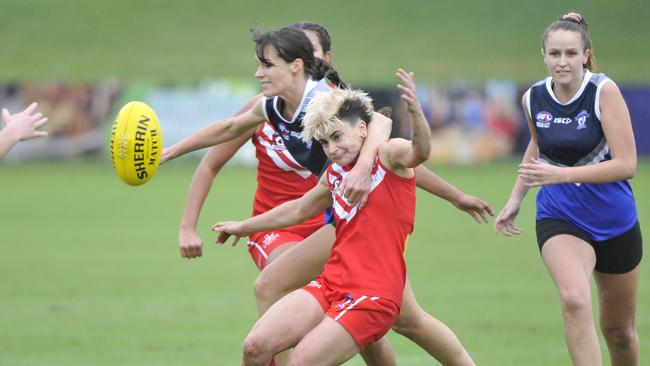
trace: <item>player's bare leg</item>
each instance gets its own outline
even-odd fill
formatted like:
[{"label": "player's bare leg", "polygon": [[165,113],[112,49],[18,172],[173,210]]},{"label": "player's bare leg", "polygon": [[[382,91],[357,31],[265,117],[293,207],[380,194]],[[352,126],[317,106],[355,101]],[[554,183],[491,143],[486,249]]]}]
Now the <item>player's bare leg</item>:
[{"label": "player's bare leg", "polygon": [[328,317],[324,317],[320,324],[319,324],[305,336],[295,348],[292,354],[289,362],[289,366],[299,366],[339,365],[350,359],[359,352],[358,346],[350,334],[346,331],[344,327],[336,321]]},{"label": "player's bare leg", "polygon": [[[264,314],[274,303],[288,293],[305,285],[322,271],[323,264],[327,261],[331,247],[335,238],[333,225],[326,225],[299,243],[287,243],[273,250],[268,257],[266,267],[262,270],[255,283],[255,295],[260,315]],[[282,366],[287,365],[292,350],[287,350],[275,356],[276,366]]]},{"label": "player's bare leg", "polygon": [[335,238],[335,228],[331,225],[325,225],[301,242],[275,258],[262,270],[255,282],[254,288],[259,314],[263,315],[270,306],[286,294],[305,285],[315,278],[322,272],[323,266],[329,257],[330,251]]},{"label": "player's bare leg", "polygon": [[379,340],[367,346],[360,354],[367,366],[393,366],[397,365],[394,352],[390,344],[385,336]]},{"label": "player's bare leg", "polygon": [[596,259],[593,248],[587,243],[571,235],[558,235],[549,239],[542,248],[542,256],[547,269],[555,284],[559,295],[565,330],[566,343],[574,365],[579,366],[597,366],[602,365],[602,358],[592,314],[592,308],[590,279],[595,267]]},{"label": "player's bare leg", "polygon": [[407,279],[404,291],[402,307],[399,316],[391,329],[410,339],[426,351],[443,365],[448,366],[475,366],[474,362],[452,330],[443,323],[425,312],[418,304],[409,282]]},{"label": "player's bare leg", "polygon": [[595,272],[594,276],[597,284],[600,309],[600,325],[609,349],[610,358],[612,366],[636,366],[640,365],[639,346],[639,339],[635,324],[640,266],[639,264],[635,269],[627,273],[621,274],[608,274]]},{"label": "player's bare leg", "polygon": [[267,366],[275,355],[298,344],[311,330],[321,322],[324,316],[324,312],[321,306],[313,296],[301,289],[295,291],[284,297],[270,308],[256,323],[244,341],[243,360],[245,366]]}]

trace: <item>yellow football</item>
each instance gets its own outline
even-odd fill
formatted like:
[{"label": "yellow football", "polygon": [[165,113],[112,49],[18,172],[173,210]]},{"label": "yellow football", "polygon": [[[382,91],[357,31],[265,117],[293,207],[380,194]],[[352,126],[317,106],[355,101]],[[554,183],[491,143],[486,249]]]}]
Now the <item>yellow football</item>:
[{"label": "yellow football", "polygon": [[112,127],[109,144],[111,161],[118,176],[127,184],[137,186],[145,183],[153,177],[159,165],[163,142],[162,135],[158,119],[155,113],[147,104],[137,101],[131,101],[121,108]]}]

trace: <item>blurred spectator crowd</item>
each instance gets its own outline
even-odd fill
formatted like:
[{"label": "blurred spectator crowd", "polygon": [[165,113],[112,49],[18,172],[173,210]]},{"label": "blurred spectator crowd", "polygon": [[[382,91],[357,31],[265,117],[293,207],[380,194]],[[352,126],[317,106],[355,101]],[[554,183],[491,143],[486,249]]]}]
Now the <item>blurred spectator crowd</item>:
[{"label": "blurred spectator crowd", "polygon": [[7,156],[6,160],[48,159],[67,158],[101,153],[105,145],[104,131],[106,122],[112,112],[116,100],[123,89],[122,84],[115,82],[105,82],[96,84],[39,83],[15,85],[0,85],[0,105],[12,112],[20,111],[33,102],[39,102],[38,111],[48,117],[49,121],[42,129],[48,132],[49,138],[26,141],[16,146]]},{"label": "blurred spectator crowd", "polygon": [[[250,98],[258,92],[255,84],[237,84],[225,81],[205,81],[193,86],[157,85],[106,81],[93,84],[47,83],[0,85],[0,105],[13,112],[22,110],[32,102],[39,102],[38,110],[50,119],[45,128],[49,133],[49,138],[29,141],[20,144],[7,155],[6,160],[55,159],[89,155],[107,158],[106,147],[111,125],[120,107],[128,101],[139,100],[146,102],[156,111],[160,122],[165,146],[170,145],[213,122],[232,115]],[[464,164],[487,162],[524,152],[529,139],[529,132],[520,104],[521,96],[525,90],[509,80],[491,80],[480,84],[457,81],[443,85],[425,84],[418,86],[419,98],[432,131],[432,151],[430,161],[436,163]],[[641,137],[649,133],[650,108],[645,102],[650,96],[650,87],[622,87],[623,94],[630,108],[639,154],[650,152],[649,140]],[[409,138],[410,124],[398,92],[395,88],[366,89],[373,98],[376,108],[390,107],[394,122],[392,135]],[[247,164],[255,164],[254,150],[246,145],[235,159]]]},{"label": "blurred spectator crowd", "polygon": [[[432,145],[431,162],[440,163],[465,163],[486,162],[509,155],[519,148],[522,133],[527,134],[526,123],[518,103],[521,93],[511,81],[489,81],[482,85],[473,85],[462,81],[458,81],[446,86],[432,85],[418,85],[419,99],[431,128],[432,134]],[[408,137],[410,132],[406,111],[396,91],[388,90],[371,90],[377,107],[391,105],[394,122],[393,136]]]}]

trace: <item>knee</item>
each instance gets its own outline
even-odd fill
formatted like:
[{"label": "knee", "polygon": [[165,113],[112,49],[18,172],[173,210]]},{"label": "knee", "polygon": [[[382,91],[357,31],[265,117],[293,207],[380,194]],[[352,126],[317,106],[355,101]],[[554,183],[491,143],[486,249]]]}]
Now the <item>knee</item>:
[{"label": "knee", "polygon": [[254,293],[258,304],[270,305],[269,302],[271,302],[274,297],[274,293],[272,287],[272,283],[264,273],[263,271],[255,280],[254,287]]},{"label": "knee", "polygon": [[393,324],[392,329],[396,332],[409,338],[411,338],[417,333],[419,328],[423,321],[425,314],[422,309],[418,308],[413,311],[409,311],[401,312]]},{"label": "knee", "polygon": [[601,324],[601,328],[604,336],[608,343],[624,349],[632,348],[635,342],[637,337],[636,330],[633,324],[627,325],[612,324],[612,325],[605,324]]},{"label": "knee", "polygon": [[255,364],[259,364],[264,361],[272,359],[273,356],[263,340],[253,334],[249,334],[244,341],[243,352],[244,365]]},{"label": "knee", "polygon": [[563,312],[567,315],[576,315],[581,313],[587,311],[591,312],[591,299],[589,293],[584,293],[578,290],[572,289],[560,289],[560,299]]}]

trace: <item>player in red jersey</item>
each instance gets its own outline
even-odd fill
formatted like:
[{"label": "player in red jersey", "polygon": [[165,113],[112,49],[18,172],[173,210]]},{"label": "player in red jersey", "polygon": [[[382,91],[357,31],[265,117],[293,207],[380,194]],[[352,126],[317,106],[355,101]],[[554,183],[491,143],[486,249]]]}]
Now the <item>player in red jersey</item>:
[{"label": "player in red jersey", "polygon": [[[196,258],[201,256],[203,251],[203,242],[197,231],[197,223],[200,212],[210,190],[214,179],[220,170],[245,143],[254,139],[257,129],[253,128],[233,140],[211,147],[201,161],[194,174],[187,196],[186,204],[180,226],[178,239],[181,256],[187,258]],[[291,234],[284,230],[268,234],[274,241],[266,247],[260,246],[249,248],[253,259],[257,266],[261,269],[278,257],[288,248],[300,241],[300,237],[290,238]],[[331,62],[332,55],[331,48],[331,40],[326,29],[316,23],[301,22],[291,26],[303,31],[312,43],[315,57]],[[250,99],[235,115],[239,115],[255,106],[264,95],[260,94]],[[265,182],[268,180],[262,179],[258,182]],[[353,189],[359,184],[352,184]],[[362,172],[365,176],[368,173]]]},{"label": "player in red jersey", "polygon": [[[327,163],[326,157],[317,141],[303,142],[300,138],[302,116],[306,105],[316,93],[330,91],[336,85],[344,85],[332,67],[325,60],[315,57],[311,41],[301,30],[286,27],[256,36],[256,48],[259,67],[256,75],[262,86],[264,97],[259,99],[249,110],[232,118],[217,122],[163,151],[161,162],[197,149],[233,140],[254,130],[252,141],[255,146],[258,165],[258,184],[253,207],[253,215],[264,212],[283,202],[297,198],[316,184]],[[256,233],[250,237],[250,251],[259,268],[263,268],[271,255],[276,256],[282,253],[281,244],[297,243],[324,225],[324,217],[321,212],[303,223],[280,231]],[[376,141],[375,146],[386,138],[390,129],[390,119],[378,114],[372,117],[379,120],[371,130],[371,141]],[[189,258],[200,254],[201,247],[184,248],[181,242],[181,253]],[[374,149],[369,148],[367,153],[369,162]]]},{"label": "player in red jersey", "polygon": [[[202,242],[195,230],[199,212],[215,175],[240,146],[252,137],[258,159],[258,180],[259,184],[254,203],[254,214],[261,213],[287,200],[298,197],[316,184],[317,179],[307,173],[308,168],[291,163],[292,155],[280,144],[273,144],[283,133],[291,138],[292,132],[285,128],[290,119],[278,105],[283,105],[280,98],[272,97],[261,102],[259,96],[248,102],[241,110],[256,108],[259,103],[264,103],[262,112],[268,119],[258,128],[252,128],[233,140],[212,147],[197,169],[190,188],[179,235],[179,245],[182,257],[191,258],[202,256]],[[305,253],[296,261],[285,263],[287,269],[281,273],[293,272],[291,276],[273,276],[276,282],[262,288],[260,283],[269,284],[266,277],[256,283],[256,295],[262,294],[258,289],[263,288],[264,300],[258,302],[261,314],[285,292],[302,286],[320,272],[334,240],[334,230],[332,225],[325,225],[316,217],[305,225],[301,224],[292,228],[252,234],[250,238],[249,249],[260,270],[271,262],[280,258],[282,253],[302,240],[310,231],[320,227],[294,254]],[[405,303],[395,329],[414,341],[445,365],[473,365],[471,359],[451,330],[420,308],[409,285],[405,291]],[[478,221],[485,221],[485,215],[491,213],[489,205],[477,198],[464,194],[423,167],[418,167],[418,186],[451,202],[460,209],[467,212]],[[381,124],[385,124],[385,119],[373,120],[370,135],[363,148],[376,147],[362,151],[362,157],[367,156],[366,160],[360,159],[353,170],[346,175],[344,194],[352,204],[362,200],[364,185],[370,186],[369,180],[372,154],[376,152],[377,141],[384,141],[388,136],[388,128],[382,131]],[[329,33],[322,27],[312,23],[299,23],[293,26],[304,30],[312,44],[314,56],[331,60]],[[372,347],[362,354],[369,365],[389,365],[394,363],[390,347]],[[316,90],[330,88],[326,83],[306,82],[301,105]],[[293,122],[293,126],[298,126],[299,115]],[[314,63],[307,58],[305,65]],[[308,179],[299,177],[302,172]],[[281,65],[283,61],[275,61]]]},{"label": "player in red jersey", "polygon": [[[318,178],[326,167],[327,159],[319,143],[315,141],[304,142],[300,137],[304,108],[316,93],[332,90],[334,84],[344,86],[336,73],[326,61],[315,57],[312,42],[300,29],[286,27],[255,36],[258,69],[256,75],[262,86],[263,96],[250,109],[234,117],[217,122],[189,137],[163,150],[161,163],[194,150],[230,141],[255,130],[253,140],[259,162],[258,167],[258,187],[255,198],[253,215],[257,215],[286,201],[298,198],[318,183]],[[251,235],[251,253],[261,268],[266,264],[268,257],[259,255],[261,249],[271,253],[281,251],[282,247],[299,241],[325,224],[323,213],[316,213],[311,219],[280,231],[260,232]],[[372,118],[375,123],[369,130],[369,138],[362,156],[371,163],[380,141],[385,141],[390,131],[390,119],[375,112]],[[392,355],[388,346],[386,351],[379,351],[376,360],[387,356],[388,362],[377,361],[380,364],[392,364]],[[193,257],[197,252],[181,250],[182,255]],[[364,172],[364,164],[360,164],[361,174],[370,174],[369,168]]]},{"label": "player in red jersey", "polygon": [[267,365],[277,353],[295,346],[290,364],[320,365],[340,364],[349,359],[369,344],[382,338],[399,314],[406,277],[404,258],[405,242],[413,227],[415,211],[415,171],[411,169],[427,159],[430,149],[429,129],[417,99],[412,75],[400,69],[397,74],[400,79],[400,88],[412,120],[412,140],[392,139],[380,145],[373,169],[371,191],[367,204],[362,211],[350,204],[340,191],[340,182],[356,163],[368,133],[372,104],[368,96],[358,91],[336,90],[316,96],[308,107],[302,135],[306,141],[316,138],[323,146],[327,155],[334,163],[316,186],[301,198],[283,204],[265,213],[241,222],[219,222],[212,229],[220,232],[219,241],[224,242],[231,235],[244,236],[254,232],[289,226],[298,223],[333,204],[337,226],[337,235],[330,258],[320,276],[302,289],[296,290],[273,305],[254,326],[244,343],[244,365]]}]

